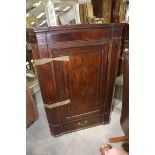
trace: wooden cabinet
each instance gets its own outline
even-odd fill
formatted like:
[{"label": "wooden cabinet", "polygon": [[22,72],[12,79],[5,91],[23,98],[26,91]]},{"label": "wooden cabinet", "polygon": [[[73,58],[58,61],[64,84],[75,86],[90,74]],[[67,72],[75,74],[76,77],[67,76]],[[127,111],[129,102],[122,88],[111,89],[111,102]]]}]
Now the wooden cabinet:
[{"label": "wooden cabinet", "polygon": [[86,25],[64,26],[48,28],[27,29],[27,41],[32,44],[33,51],[33,55],[37,64],[37,72],[42,95],[43,100],[50,128],[53,135],[58,135],[75,130],[92,126],[103,123],[109,123],[112,98],[119,56],[120,53],[122,30],[125,24],[101,24],[96,25],[92,24],[93,25]]}]

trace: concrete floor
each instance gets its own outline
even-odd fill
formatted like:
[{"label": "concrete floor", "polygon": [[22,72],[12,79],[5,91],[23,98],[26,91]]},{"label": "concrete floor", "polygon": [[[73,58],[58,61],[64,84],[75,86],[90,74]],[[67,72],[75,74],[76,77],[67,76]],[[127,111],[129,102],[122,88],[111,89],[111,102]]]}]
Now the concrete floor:
[{"label": "concrete floor", "polygon": [[[94,127],[74,132],[62,135],[62,136],[57,137],[53,137],[50,133],[44,108],[43,107],[43,103],[40,91],[36,94],[36,100],[39,113],[39,119],[27,129],[27,135],[26,139],[27,143],[27,155],[100,155],[99,148],[102,144],[107,144],[108,142],[109,137],[122,136],[124,135],[121,129],[120,124],[121,101],[117,100],[117,106],[113,111],[111,116],[111,120],[110,124],[105,125],[101,125]],[[115,147],[121,148],[122,143],[118,143],[114,144],[113,142],[112,146]]]}]

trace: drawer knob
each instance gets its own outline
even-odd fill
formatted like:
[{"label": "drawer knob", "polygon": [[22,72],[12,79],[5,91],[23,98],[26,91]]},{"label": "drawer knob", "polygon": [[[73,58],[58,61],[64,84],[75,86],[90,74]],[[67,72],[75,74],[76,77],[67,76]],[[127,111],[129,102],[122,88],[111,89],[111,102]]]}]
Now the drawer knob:
[{"label": "drawer knob", "polygon": [[86,120],[84,123],[80,123],[79,121],[78,125],[84,125],[88,122]]},{"label": "drawer knob", "polygon": [[80,123],[77,124],[80,125],[84,125],[86,124]]}]

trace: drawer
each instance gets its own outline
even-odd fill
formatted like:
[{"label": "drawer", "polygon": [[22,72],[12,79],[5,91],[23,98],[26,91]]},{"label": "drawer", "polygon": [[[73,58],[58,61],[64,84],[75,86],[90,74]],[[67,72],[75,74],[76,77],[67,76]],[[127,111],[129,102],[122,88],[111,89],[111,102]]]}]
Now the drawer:
[{"label": "drawer", "polygon": [[102,118],[99,114],[98,116],[96,116],[89,118],[84,119],[77,121],[76,121],[69,123],[63,124],[63,131],[65,132],[74,130],[82,128],[89,126],[90,126],[101,123],[103,122],[103,118],[102,120],[103,116]]}]

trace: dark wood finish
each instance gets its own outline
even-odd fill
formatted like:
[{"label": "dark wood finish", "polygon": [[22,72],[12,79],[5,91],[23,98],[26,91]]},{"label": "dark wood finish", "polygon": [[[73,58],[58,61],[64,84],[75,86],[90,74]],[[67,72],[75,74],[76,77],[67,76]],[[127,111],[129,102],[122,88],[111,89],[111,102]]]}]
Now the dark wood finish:
[{"label": "dark wood finish", "polygon": [[26,83],[26,126],[27,128],[33,123],[37,120],[38,116],[38,112],[35,104],[34,103],[31,93],[30,89],[27,82]]},{"label": "dark wood finish", "polygon": [[[121,127],[123,131],[125,136],[119,137],[115,137],[109,138],[109,142],[114,143],[121,142],[125,142],[129,140],[129,52],[124,52],[123,55],[123,95],[122,108],[120,121]],[[127,150],[129,149],[127,148],[126,148]],[[128,148],[128,145],[127,146]]]},{"label": "dark wood finish", "polygon": [[123,70],[122,71],[122,66],[123,52],[127,49],[129,49],[129,24],[126,24],[126,26],[124,26],[122,34],[122,44],[121,49],[119,62],[118,69],[118,75],[116,76],[120,76],[122,74]]},{"label": "dark wood finish", "polygon": [[118,61],[120,53],[122,32],[123,28],[126,24],[93,24],[91,25],[58,26],[58,27],[49,28],[27,29],[27,41],[32,44],[34,59],[49,58],[53,58],[63,56],[69,56],[69,61],[53,61],[49,63],[37,66],[37,72],[43,100],[44,104],[52,104],[69,99],[71,101],[69,104],[51,109],[45,108],[52,135],[56,135],[92,126],[103,123],[109,123],[110,119],[110,114],[113,90],[117,71]]},{"label": "dark wood finish", "polygon": [[96,0],[98,1],[94,0],[91,0],[91,2],[93,6],[93,8],[94,16],[99,17],[103,17],[103,0]]},{"label": "dark wood finish", "polygon": [[109,138],[109,142],[112,143],[123,142],[127,142],[128,141],[128,137],[124,136],[120,136],[122,137],[117,137]]},{"label": "dark wood finish", "polygon": [[111,22],[114,23],[119,23],[119,16],[120,6],[121,0],[112,0],[112,4],[111,17]]},{"label": "dark wood finish", "polygon": [[125,135],[125,136],[129,137],[129,54],[127,51],[125,54],[124,52],[123,59],[123,94],[122,109],[121,118],[120,120],[122,129]]}]

